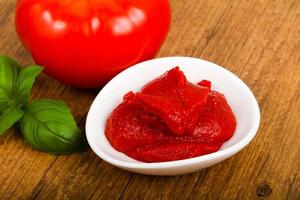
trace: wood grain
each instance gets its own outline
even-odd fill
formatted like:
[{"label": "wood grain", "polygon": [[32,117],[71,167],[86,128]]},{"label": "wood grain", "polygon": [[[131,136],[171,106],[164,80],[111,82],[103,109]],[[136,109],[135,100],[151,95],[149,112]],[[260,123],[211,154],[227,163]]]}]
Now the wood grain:
[{"label": "wood grain", "polygon": [[[100,159],[90,150],[84,153],[67,156],[54,156],[35,151],[25,144],[17,130],[13,128],[4,136],[0,138],[0,199],[189,199],[300,199],[300,44],[300,0],[171,0],[173,19],[172,28],[167,40],[158,55],[159,57],[179,55],[197,57],[211,61],[226,67],[244,80],[253,91],[259,102],[262,117],[260,129],[256,137],[246,149],[229,159],[215,166],[187,175],[172,177],[155,177],[135,174],[118,169],[106,163]],[[67,102],[81,127],[84,127],[85,117],[91,103],[97,92],[72,88],[43,75],[38,80],[33,91],[32,98],[48,98],[61,99]],[[32,64],[33,60],[18,40],[14,28],[14,14],[15,0],[0,0],[0,53],[12,56],[24,65]]]}]

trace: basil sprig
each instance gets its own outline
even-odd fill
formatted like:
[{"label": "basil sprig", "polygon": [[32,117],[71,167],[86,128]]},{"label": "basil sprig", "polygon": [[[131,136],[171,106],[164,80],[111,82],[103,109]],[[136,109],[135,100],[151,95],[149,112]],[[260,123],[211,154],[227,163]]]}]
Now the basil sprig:
[{"label": "basil sprig", "polygon": [[[7,129],[8,129],[12,126],[23,116],[25,112],[22,108],[27,100],[24,96],[25,96],[25,90],[20,96],[18,95],[20,86],[24,88],[26,87],[26,92],[29,93],[32,85],[26,84],[20,84],[19,80],[19,76],[23,71],[19,65],[15,61],[8,57],[4,56],[0,56],[0,135],[3,135]],[[25,76],[24,79],[28,80]],[[32,78],[35,79],[35,77]]]},{"label": "basil sprig", "polygon": [[47,100],[34,100],[33,102],[29,102],[30,93],[36,78],[41,72],[43,68],[38,66],[33,66],[22,68],[12,59],[8,57],[0,55],[0,135],[2,135],[17,122],[19,121],[19,127],[27,143],[31,145],[35,149],[54,154],[64,154],[76,152],[84,150],[87,148],[87,143],[67,106],[63,101]]}]

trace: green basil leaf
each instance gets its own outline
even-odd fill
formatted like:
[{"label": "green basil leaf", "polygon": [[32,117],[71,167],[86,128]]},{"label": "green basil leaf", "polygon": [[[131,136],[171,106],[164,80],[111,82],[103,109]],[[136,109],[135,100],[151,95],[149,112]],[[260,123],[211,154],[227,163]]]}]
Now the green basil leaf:
[{"label": "green basil leaf", "polygon": [[0,55],[0,113],[5,111],[3,107],[6,107],[8,104],[12,106],[20,104],[26,104],[30,95],[31,89],[37,76],[38,76],[44,68],[37,66],[30,66],[22,69],[14,60],[8,57]]},{"label": "green basil leaf", "polygon": [[13,126],[19,119],[21,119],[24,114],[25,113],[23,109],[16,107],[12,107],[14,108],[9,108],[4,112],[3,113],[0,117],[0,136],[4,134],[6,130],[7,130]]},{"label": "green basil leaf", "polygon": [[24,68],[20,71],[18,79],[17,97],[22,103],[26,104],[29,98],[31,90],[36,78],[40,74],[43,69],[42,67],[38,66],[31,66]]},{"label": "green basil leaf", "polygon": [[75,121],[67,106],[63,101],[45,100],[35,100],[28,108],[26,113],[20,121],[20,129],[26,140],[33,148],[42,151],[55,154],[63,154],[76,152],[84,150],[87,148],[87,143],[80,130],[77,126]]},{"label": "green basil leaf", "polygon": [[24,115],[24,108],[27,104],[32,86],[36,78],[42,70],[42,68],[37,66],[33,66],[22,69],[14,60],[6,56],[0,55],[0,136],[15,123]]},{"label": "green basil leaf", "polygon": [[1,55],[0,56],[0,114],[4,112],[7,108],[8,107],[13,106],[15,103],[14,99],[15,99],[17,89],[18,85],[18,81],[17,81],[19,73],[21,69],[20,67],[15,61],[8,57]]},{"label": "green basil leaf", "polygon": [[6,56],[0,55],[0,136],[4,134],[6,130],[13,126],[24,114],[22,107],[18,102],[16,97],[18,86],[18,78],[21,68],[14,60]]}]

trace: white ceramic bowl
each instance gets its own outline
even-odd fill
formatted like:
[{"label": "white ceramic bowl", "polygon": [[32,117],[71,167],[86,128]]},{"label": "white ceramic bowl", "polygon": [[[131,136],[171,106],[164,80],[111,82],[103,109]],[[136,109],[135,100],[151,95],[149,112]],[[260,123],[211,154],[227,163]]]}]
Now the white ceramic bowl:
[{"label": "white ceramic bowl", "polygon": [[[199,59],[187,57],[167,57],[146,61],[129,68],[122,72],[114,78],[103,88],[94,101],[88,113],[86,124],[86,133],[88,141],[93,151],[102,159],[111,164],[120,168],[138,173],[154,175],[175,175],[187,173],[211,166],[222,161],[238,152],[242,149],[252,140],[256,133],[259,126],[260,118],[260,111],[256,99],[250,90],[237,76],[225,69],[213,63]],[[123,95],[129,91],[139,91],[143,85],[167,71],[176,66],[180,66],[180,68],[185,74],[188,80],[195,83],[205,79],[212,81],[212,89],[216,90],[224,94],[236,117],[237,121],[237,127],[233,137],[223,145],[219,151],[214,153],[189,159],[169,162],[151,163],[145,163],[137,161],[116,150],[111,146],[104,133],[105,124],[108,117],[115,107],[121,103]]]}]

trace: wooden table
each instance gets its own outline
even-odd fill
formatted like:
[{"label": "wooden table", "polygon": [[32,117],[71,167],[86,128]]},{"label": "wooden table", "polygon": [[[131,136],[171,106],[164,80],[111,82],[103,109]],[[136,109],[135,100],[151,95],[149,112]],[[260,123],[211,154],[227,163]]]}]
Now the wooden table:
[{"label": "wooden table", "polygon": [[[114,167],[104,162],[91,151],[67,156],[55,156],[35,151],[25,144],[17,129],[13,129],[0,139],[0,199],[140,199],[254,199],[258,198],[277,199],[300,199],[300,60],[300,0],[172,0],[173,24],[168,38],[158,56],[169,56],[180,55],[197,57],[211,61],[226,67],[246,82],[253,91],[260,105],[262,117],[260,129],[252,143],[241,152],[218,165],[187,175],[172,177],[157,177],[134,174]],[[46,98],[61,99],[67,102],[81,127],[84,127],[86,114],[97,91],[74,89],[43,75],[38,80],[34,88],[32,98]],[[28,52],[21,46],[13,27],[15,0],[0,0],[0,52],[13,57],[25,66],[34,63]]]}]

